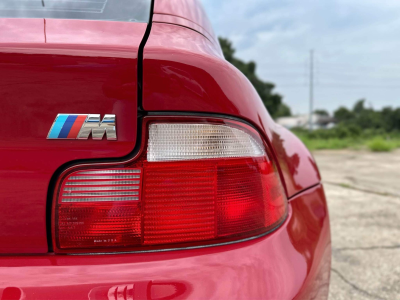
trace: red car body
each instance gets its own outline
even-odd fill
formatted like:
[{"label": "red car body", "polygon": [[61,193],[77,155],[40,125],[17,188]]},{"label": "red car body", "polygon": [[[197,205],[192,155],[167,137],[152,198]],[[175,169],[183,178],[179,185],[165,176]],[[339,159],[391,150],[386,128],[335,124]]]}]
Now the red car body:
[{"label": "red car body", "polygon": [[[2,112],[2,125],[0,129],[0,299],[248,299],[326,299],[328,294],[331,252],[329,219],[326,201],[318,169],[309,151],[292,133],[274,123],[250,82],[234,67],[224,59],[216,36],[200,4],[195,0],[155,0],[150,24],[122,22],[52,19],[0,19],[0,108]],[[273,232],[252,240],[218,246],[174,251],[141,253],[117,253],[109,255],[66,255],[54,253],[51,229],[51,215],[54,187],[60,174],[69,167],[88,162],[125,161],[141,142],[137,136],[141,121],[150,117],[164,118],[168,116],[230,118],[248,123],[256,129],[266,142],[276,163],[288,201],[288,216],[283,224]],[[118,141],[99,141],[47,140],[46,135],[57,113],[94,111],[102,115],[111,113],[118,116]]]}]

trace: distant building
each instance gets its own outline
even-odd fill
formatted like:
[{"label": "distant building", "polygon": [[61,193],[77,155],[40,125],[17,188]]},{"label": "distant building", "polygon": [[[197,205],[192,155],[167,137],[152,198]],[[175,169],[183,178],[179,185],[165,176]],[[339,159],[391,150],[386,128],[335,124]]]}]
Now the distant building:
[{"label": "distant building", "polygon": [[[296,128],[300,128],[309,129],[309,114],[304,114],[302,115],[296,115],[296,116],[277,118],[276,122],[282,126],[289,129]],[[312,129],[324,129],[331,128],[335,126],[335,120],[333,117],[314,114],[312,116]]]}]

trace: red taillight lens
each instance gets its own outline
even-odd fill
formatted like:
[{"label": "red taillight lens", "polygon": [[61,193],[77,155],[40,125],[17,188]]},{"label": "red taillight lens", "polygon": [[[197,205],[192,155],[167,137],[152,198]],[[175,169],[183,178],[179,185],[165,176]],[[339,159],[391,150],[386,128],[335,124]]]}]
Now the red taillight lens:
[{"label": "red taillight lens", "polygon": [[145,192],[143,209],[144,219],[143,225],[144,245],[162,244],[197,241],[228,237],[243,237],[260,234],[264,232],[281,221],[285,213],[285,200],[282,193],[276,195],[269,189],[272,187],[280,189],[280,184],[276,179],[275,172],[270,163],[264,158],[234,158],[222,160],[217,159],[183,162],[146,163],[144,187]]},{"label": "red taillight lens", "polygon": [[72,173],[63,183],[60,190],[57,215],[58,219],[57,234],[59,246],[66,249],[79,247],[83,248],[104,247],[117,245],[128,246],[140,245],[141,239],[141,213],[139,205],[142,183],[142,169],[124,168],[123,169],[87,170]]},{"label": "red taillight lens", "polygon": [[286,207],[286,201],[279,180],[271,163],[264,158],[260,158],[248,159],[234,159],[225,161],[218,166],[217,209],[217,225],[219,237],[256,235],[272,229],[280,222],[285,215]]},{"label": "red taillight lens", "polygon": [[250,127],[237,122],[214,120],[199,124],[194,120],[187,123],[165,121],[161,124],[157,121],[147,120],[145,124],[144,141],[147,145],[135,160],[117,168],[112,166],[94,166],[65,174],[59,185],[55,208],[54,224],[55,250],[59,252],[105,250],[115,251],[163,249],[215,244],[248,238],[266,233],[275,228],[285,219],[287,212],[287,203],[276,168],[268,156],[263,142],[258,134]]}]

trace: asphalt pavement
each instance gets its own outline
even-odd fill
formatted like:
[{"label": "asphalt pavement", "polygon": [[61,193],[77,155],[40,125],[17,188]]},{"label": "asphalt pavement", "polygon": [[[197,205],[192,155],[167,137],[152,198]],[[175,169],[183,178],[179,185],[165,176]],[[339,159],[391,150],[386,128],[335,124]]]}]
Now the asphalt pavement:
[{"label": "asphalt pavement", "polygon": [[313,154],[321,171],[330,212],[332,237],[332,265],[330,291],[330,300],[367,299],[400,299],[400,150],[389,153],[374,153],[370,152],[341,150],[342,151],[318,151]]}]

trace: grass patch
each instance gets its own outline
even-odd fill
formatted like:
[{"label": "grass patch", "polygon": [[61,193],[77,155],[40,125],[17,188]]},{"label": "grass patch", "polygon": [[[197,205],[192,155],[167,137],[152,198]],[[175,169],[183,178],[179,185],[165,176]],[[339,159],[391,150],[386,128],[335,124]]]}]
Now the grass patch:
[{"label": "grass patch", "polygon": [[317,150],[333,150],[348,149],[361,150],[366,149],[375,152],[388,152],[398,148],[400,148],[400,136],[389,137],[384,135],[371,136],[367,137],[350,137],[340,138],[336,137],[326,138],[316,137],[311,135],[304,131],[295,131],[295,133],[303,142],[307,147],[310,151]]},{"label": "grass patch", "polygon": [[389,152],[394,149],[398,147],[398,141],[394,140],[386,140],[381,137],[376,137],[367,143],[367,145],[370,150],[374,152]]},{"label": "grass patch", "polygon": [[305,145],[311,150],[333,149],[337,150],[355,147],[358,145],[354,142],[354,140],[346,139],[340,139],[336,138],[330,139],[319,139],[301,138]]}]

